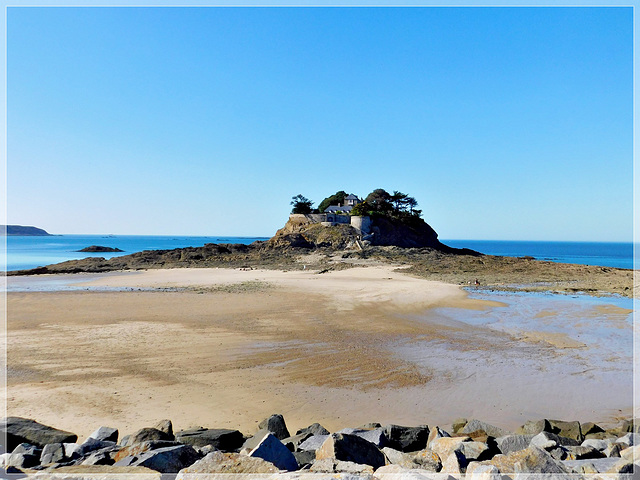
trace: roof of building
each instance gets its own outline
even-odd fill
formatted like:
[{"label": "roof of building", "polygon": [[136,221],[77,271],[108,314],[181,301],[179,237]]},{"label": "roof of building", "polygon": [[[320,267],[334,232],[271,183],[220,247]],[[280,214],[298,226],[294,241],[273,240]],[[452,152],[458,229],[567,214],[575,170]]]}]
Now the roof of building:
[{"label": "roof of building", "polygon": [[349,194],[346,198],[345,196],[345,200],[358,200],[360,199],[356,196],[352,194]]},{"label": "roof of building", "polygon": [[339,205],[331,205],[324,210],[325,213],[335,213],[339,211],[345,212],[349,212],[353,207],[349,205],[337,206]]}]

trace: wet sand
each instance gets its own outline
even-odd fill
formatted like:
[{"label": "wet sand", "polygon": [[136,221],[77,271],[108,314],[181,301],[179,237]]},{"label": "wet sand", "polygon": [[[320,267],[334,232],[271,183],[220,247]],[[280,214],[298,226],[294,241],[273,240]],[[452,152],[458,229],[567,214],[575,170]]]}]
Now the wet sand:
[{"label": "wet sand", "polygon": [[[249,434],[261,419],[273,413],[283,413],[292,431],[317,421],[332,430],[368,422],[449,425],[457,416],[475,417],[512,429],[532,418],[546,417],[615,423],[617,417],[629,416],[632,403],[630,368],[607,369],[596,364],[596,371],[580,372],[598,345],[552,331],[511,332],[465,321],[464,311],[476,314],[504,308],[505,303],[471,298],[459,286],[416,278],[394,271],[390,265],[330,272],[214,269],[157,270],[93,276],[73,285],[90,291],[8,292],[8,414],[28,417],[86,436],[100,425],[115,425],[124,434],[169,417],[177,430],[194,426],[238,428]],[[618,315],[614,328],[630,329],[618,319],[623,312],[607,305],[594,307],[594,321],[609,313]],[[621,352],[620,360],[625,366],[631,352]],[[540,321],[555,314],[550,309],[541,314]],[[454,319],[440,313],[458,311]],[[52,283],[69,277],[50,276]]]}]

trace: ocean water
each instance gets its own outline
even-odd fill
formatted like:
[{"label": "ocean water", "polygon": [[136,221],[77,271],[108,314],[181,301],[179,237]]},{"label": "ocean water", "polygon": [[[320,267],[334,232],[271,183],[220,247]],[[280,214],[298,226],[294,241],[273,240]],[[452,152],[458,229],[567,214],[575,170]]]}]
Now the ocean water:
[{"label": "ocean water", "polygon": [[[204,237],[188,236],[144,236],[122,235],[58,235],[54,236],[6,236],[7,242],[6,256],[3,251],[0,260],[3,264],[6,259],[7,271],[35,268],[65,261],[90,257],[99,257],[110,258],[147,250],[159,250],[202,246],[208,243],[234,243],[249,244],[258,240],[266,240],[266,237],[228,237],[208,236]],[[77,251],[92,245],[96,245],[122,249],[122,253],[89,253]]]},{"label": "ocean water", "polygon": [[476,240],[441,240],[444,244],[457,248],[469,248],[490,255],[515,257],[530,256],[540,260],[545,260],[562,263],[568,263],[630,269],[634,269],[633,248],[633,243],[595,242],[562,242],[540,241],[498,241]]},{"label": "ocean water", "polygon": [[[60,235],[56,236],[7,236],[7,250],[0,252],[0,264],[6,264],[7,271],[33,268],[75,259],[90,257],[98,257],[111,258],[145,250],[166,249],[201,246],[207,243],[236,243],[249,244],[257,240],[267,240],[267,237],[175,236],[91,235]],[[499,241],[453,240],[441,240],[447,245],[458,248],[469,248],[486,254],[505,256],[531,256],[537,259],[566,263],[571,263],[633,269],[633,243],[553,242]],[[85,253],[77,251],[92,245],[97,245],[118,248],[125,252],[119,253]]]}]

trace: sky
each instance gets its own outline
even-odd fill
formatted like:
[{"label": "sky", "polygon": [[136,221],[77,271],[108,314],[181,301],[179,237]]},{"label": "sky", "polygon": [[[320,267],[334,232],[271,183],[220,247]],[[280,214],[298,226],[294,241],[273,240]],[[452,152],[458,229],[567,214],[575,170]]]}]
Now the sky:
[{"label": "sky", "polygon": [[426,220],[443,239],[632,241],[633,224],[633,11],[631,7],[362,7],[237,8],[217,7],[8,7],[7,12],[7,223],[42,227],[51,233],[270,236],[285,223],[293,196],[301,193],[316,203],[340,189],[364,197],[374,189],[399,190],[416,198]]}]

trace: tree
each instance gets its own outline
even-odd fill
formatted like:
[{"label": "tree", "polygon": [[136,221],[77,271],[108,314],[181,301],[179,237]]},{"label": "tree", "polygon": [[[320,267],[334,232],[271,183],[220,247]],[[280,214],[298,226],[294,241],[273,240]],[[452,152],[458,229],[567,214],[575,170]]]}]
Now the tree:
[{"label": "tree", "polygon": [[319,213],[323,213],[328,206],[340,204],[344,206],[345,197],[349,195],[344,191],[335,192],[337,193],[326,198],[319,204],[318,209]]},{"label": "tree", "polygon": [[408,195],[398,191],[394,191],[393,195],[391,195],[390,201],[393,203],[395,211],[398,212],[402,211],[406,209],[406,202],[408,198]]},{"label": "tree", "polygon": [[393,210],[393,206],[391,202],[391,195],[383,189],[377,189],[372,192],[366,197],[365,202],[371,206],[372,210],[382,213],[389,212]]},{"label": "tree", "polygon": [[296,195],[298,196],[293,196],[290,203],[293,207],[291,213],[296,214],[308,214],[312,212],[313,201],[305,197],[301,194]]}]

